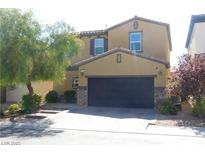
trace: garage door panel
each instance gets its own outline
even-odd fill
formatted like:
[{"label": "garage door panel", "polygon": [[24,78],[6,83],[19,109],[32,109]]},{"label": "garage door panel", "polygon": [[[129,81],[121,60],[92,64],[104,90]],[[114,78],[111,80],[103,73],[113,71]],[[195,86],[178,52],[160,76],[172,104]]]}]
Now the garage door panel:
[{"label": "garage door panel", "polygon": [[153,108],[154,106],[154,79],[151,77],[147,77],[145,78],[89,78],[88,81],[88,104],[92,106],[99,106],[118,107],[134,107],[149,108]]}]

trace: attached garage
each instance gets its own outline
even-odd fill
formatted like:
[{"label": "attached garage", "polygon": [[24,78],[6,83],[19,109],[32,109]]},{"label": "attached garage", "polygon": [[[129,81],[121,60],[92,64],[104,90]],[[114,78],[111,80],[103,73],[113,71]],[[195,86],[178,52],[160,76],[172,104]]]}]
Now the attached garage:
[{"label": "attached garage", "polygon": [[77,92],[77,101],[79,105],[89,106],[116,107],[139,108],[155,108],[157,104],[157,100],[165,96],[165,90],[166,82],[169,70],[168,63],[152,57],[146,56],[142,54],[134,54],[130,51],[126,49],[122,48],[116,48],[99,55],[90,58],[85,60],[80,61],[71,67],[79,69],[79,84]]},{"label": "attached garage", "polygon": [[113,107],[117,107],[138,108],[154,108],[154,77],[109,77],[103,78],[97,77],[99,78],[88,78],[88,105],[91,106],[98,106]]}]

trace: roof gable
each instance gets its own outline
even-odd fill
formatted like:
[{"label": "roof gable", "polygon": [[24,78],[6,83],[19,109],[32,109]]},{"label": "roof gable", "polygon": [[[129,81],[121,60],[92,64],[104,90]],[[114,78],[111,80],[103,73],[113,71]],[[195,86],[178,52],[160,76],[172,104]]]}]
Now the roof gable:
[{"label": "roof gable", "polygon": [[86,59],[71,65],[70,68],[70,69],[74,69],[75,67],[75,69],[80,66],[96,60],[109,55],[120,51],[121,52],[132,55],[133,56],[134,56],[146,59],[152,61],[160,63],[166,65],[166,67],[169,67],[169,63],[166,62],[160,59],[154,57],[142,55],[143,54],[135,54],[133,53],[129,50],[125,48],[116,48],[112,49],[102,54]]},{"label": "roof gable", "polygon": [[140,17],[136,16],[135,16],[131,18],[122,22],[108,28],[107,30],[110,30],[120,26],[134,20],[138,20],[151,23],[154,24],[160,25],[163,26],[169,26],[169,24],[157,21],[153,20]]},{"label": "roof gable", "polygon": [[169,43],[169,49],[172,50],[172,45],[171,41],[170,28],[169,24],[157,21],[144,18],[136,16],[135,16],[131,18],[115,25],[103,30],[99,30],[87,31],[82,31],[79,33],[81,37],[84,36],[100,35],[107,35],[107,33],[108,31],[120,26],[129,22],[133,20],[138,20],[151,23],[153,24],[162,25],[160,26],[165,26],[167,30],[167,34]]}]

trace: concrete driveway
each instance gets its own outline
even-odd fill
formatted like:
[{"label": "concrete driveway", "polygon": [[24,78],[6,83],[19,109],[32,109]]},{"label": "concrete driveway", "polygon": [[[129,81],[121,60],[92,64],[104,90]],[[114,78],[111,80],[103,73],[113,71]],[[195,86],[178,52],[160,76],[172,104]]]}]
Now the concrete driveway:
[{"label": "concrete driveway", "polygon": [[97,107],[89,107],[83,108],[75,107],[68,110],[67,110],[58,114],[54,120],[54,123],[49,127],[54,128],[72,129],[75,130],[87,130],[100,131],[121,132],[135,132],[144,131],[147,127],[150,123],[151,124],[155,123],[157,115],[155,111],[151,109],[139,109],[119,108]]},{"label": "concrete driveway", "polygon": [[205,145],[205,128],[191,128],[169,127],[163,127],[151,125],[147,125],[154,123],[157,115],[153,110],[143,109],[108,108],[98,108],[92,107],[84,108],[76,106],[69,106],[66,110],[63,106],[57,114],[52,114],[50,109],[48,113],[42,112],[34,115],[46,116],[48,118],[42,119],[28,119],[16,120],[0,121],[0,142],[2,145],[15,144],[82,144],[123,144],[121,145],[130,144],[144,145],[157,144],[175,144],[179,145],[189,143],[200,144]]}]

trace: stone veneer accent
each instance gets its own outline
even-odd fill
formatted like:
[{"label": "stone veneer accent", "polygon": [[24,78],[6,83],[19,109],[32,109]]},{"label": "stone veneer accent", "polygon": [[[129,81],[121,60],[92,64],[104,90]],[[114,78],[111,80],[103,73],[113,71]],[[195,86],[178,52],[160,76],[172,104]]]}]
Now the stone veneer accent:
[{"label": "stone veneer accent", "polygon": [[85,86],[79,86],[77,90],[77,104],[81,105],[82,106],[87,106],[88,104],[88,96],[87,87]]},{"label": "stone veneer accent", "polygon": [[[80,86],[79,88],[78,86],[77,93],[77,104],[81,105],[82,106],[87,106],[88,104],[88,94],[87,87],[85,86]],[[155,87],[154,90],[154,97],[155,109],[158,109],[159,104],[163,101],[166,97],[165,87]]]},{"label": "stone veneer accent", "polygon": [[154,97],[155,109],[158,109],[160,103],[166,98],[166,94],[165,87],[155,87],[154,90]]}]

